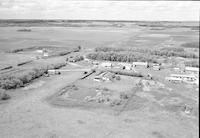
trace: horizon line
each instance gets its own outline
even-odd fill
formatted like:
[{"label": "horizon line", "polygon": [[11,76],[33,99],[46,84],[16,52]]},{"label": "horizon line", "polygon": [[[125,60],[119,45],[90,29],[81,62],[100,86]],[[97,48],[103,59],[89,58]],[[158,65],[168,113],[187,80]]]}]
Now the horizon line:
[{"label": "horizon line", "polygon": [[199,20],[119,20],[115,19],[117,20],[113,19],[109,20],[105,19],[19,19],[21,18],[17,19],[12,18],[5,19],[1,19],[0,17],[0,20],[28,20],[26,21],[31,20],[35,20],[40,21],[38,20],[45,21],[57,21],[55,20],[60,21],[58,20],[67,21],[110,21],[110,22],[114,21],[117,22],[115,21],[120,22],[199,22]]}]

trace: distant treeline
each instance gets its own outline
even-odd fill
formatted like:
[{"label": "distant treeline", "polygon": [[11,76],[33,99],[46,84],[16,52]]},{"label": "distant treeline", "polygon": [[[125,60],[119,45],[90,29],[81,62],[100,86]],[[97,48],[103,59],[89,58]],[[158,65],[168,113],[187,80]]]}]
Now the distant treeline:
[{"label": "distant treeline", "polygon": [[79,52],[81,48],[80,46],[73,48],[57,47],[45,46],[41,47],[33,46],[35,47],[24,48],[20,48],[7,51],[9,53],[16,53],[26,51],[39,50],[44,49],[53,51],[53,52],[49,54],[49,56],[45,58],[59,56],[63,56],[71,53],[72,52]]},{"label": "distant treeline", "polygon": [[150,62],[157,63],[157,59],[156,56],[149,55],[137,52],[125,52],[127,51],[119,52],[114,52],[110,51],[112,52],[97,52],[91,53],[87,55],[87,58],[95,60],[106,60],[110,61],[127,62],[137,62],[135,61],[147,62],[145,61]]},{"label": "distant treeline", "polygon": [[132,55],[136,54],[138,56],[137,52],[138,53],[140,53],[139,56],[141,55],[145,60],[145,57],[150,56],[149,58],[157,56],[175,57],[192,58],[199,58],[199,55],[197,55],[193,53],[185,51],[184,48],[167,47],[166,48],[156,49],[158,50],[154,49],[150,49],[134,48],[121,48],[105,47],[99,47],[95,49],[95,52],[122,52],[126,54],[127,54],[131,53]]},{"label": "distant treeline", "polygon": [[[173,28],[181,27],[192,28],[196,29],[198,25],[198,22],[194,22],[190,23],[186,22],[178,22],[160,21],[144,21],[118,20],[64,20],[60,19],[56,20],[43,20],[25,19],[10,19],[6,20],[0,20],[0,26],[27,26],[25,27],[34,26],[41,26],[39,27],[46,26],[56,26],[73,27],[90,26],[90,27],[97,26],[108,26],[117,27],[126,26],[126,24],[136,24],[140,26],[147,27],[168,27],[166,28],[175,27]],[[101,24],[103,23],[107,25],[105,25]],[[119,26],[117,25],[114,24],[119,24]]]}]

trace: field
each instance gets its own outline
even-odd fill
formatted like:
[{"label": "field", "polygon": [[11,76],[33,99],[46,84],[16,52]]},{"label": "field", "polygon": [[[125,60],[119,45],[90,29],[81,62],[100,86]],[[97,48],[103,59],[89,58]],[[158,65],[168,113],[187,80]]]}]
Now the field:
[{"label": "field", "polygon": [[[173,74],[179,73],[174,68],[182,68],[187,63],[199,67],[199,48],[198,23],[188,22],[154,22],[92,21],[31,21],[33,20],[23,21],[11,20],[9,21],[0,21],[0,113],[0,137],[28,137],[63,138],[67,137],[74,138],[81,137],[86,138],[90,137],[95,138],[100,138],[104,137],[115,138],[121,137],[126,138],[195,138],[199,136],[198,130],[199,112],[199,84],[177,83],[168,82],[165,78]],[[136,60],[155,58],[158,63],[162,63],[160,70],[154,70],[152,62],[150,67],[138,66],[131,70],[121,68],[120,64],[130,64],[133,57]],[[87,56],[93,53],[100,53],[97,59],[91,59]],[[111,63],[114,67],[102,67],[106,63]],[[111,52],[111,57],[101,57],[102,53],[109,55]],[[84,60],[78,61],[73,59],[83,56]],[[117,52],[117,57],[123,57],[117,60],[114,56]],[[162,53],[159,53],[162,49],[167,50]],[[141,56],[139,59],[134,56]],[[98,47],[103,49],[97,50]],[[9,95],[8,99],[5,94]]]}]

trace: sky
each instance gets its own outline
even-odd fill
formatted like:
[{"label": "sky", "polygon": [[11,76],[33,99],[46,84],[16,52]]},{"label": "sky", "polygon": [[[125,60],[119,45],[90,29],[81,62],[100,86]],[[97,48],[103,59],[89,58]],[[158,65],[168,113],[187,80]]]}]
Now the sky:
[{"label": "sky", "polygon": [[95,1],[97,0],[89,1],[84,0],[80,1],[58,0],[0,0],[0,19],[71,19],[106,20],[136,20],[175,21],[199,21],[200,7],[200,1]]}]

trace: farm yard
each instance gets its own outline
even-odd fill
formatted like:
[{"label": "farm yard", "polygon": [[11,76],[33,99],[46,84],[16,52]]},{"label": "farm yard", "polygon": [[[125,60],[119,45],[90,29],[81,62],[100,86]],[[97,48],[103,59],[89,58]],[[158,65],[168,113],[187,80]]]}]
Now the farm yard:
[{"label": "farm yard", "polygon": [[0,75],[0,137],[56,137],[90,137],[94,138],[111,137],[162,138],[198,138],[199,102],[199,79],[199,55],[198,32],[196,23],[190,23],[162,22],[159,24],[152,22],[100,22],[96,22],[60,23],[56,25],[50,22],[20,24],[20,23],[7,24],[0,22],[0,32]]}]

